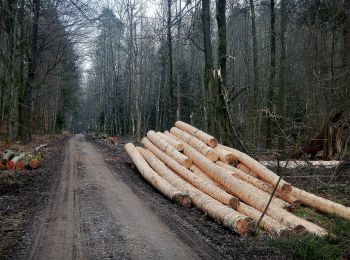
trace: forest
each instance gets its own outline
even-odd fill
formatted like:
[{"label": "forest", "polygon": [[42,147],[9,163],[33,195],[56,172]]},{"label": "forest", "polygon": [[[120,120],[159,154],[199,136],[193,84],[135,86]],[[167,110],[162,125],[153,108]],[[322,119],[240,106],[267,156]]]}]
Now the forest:
[{"label": "forest", "polygon": [[229,0],[163,0],[155,1],[133,0],[102,1],[66,0],[0,0],[0,138],[9,142],[29,143],[33,135],[67,132],[95,132],[119,136],[131,136],[139,140],[149,129],[162,130],[168,129],[177,120],[183,120],[216,136],[222,143],[235,146],[244,151],[266,153],[273,150],[288,154],[328,134],[332,135],[334,148],[325,155],[324,159],[339,158],[342,149],[347,148],[350,98],[350,2],[323,0],[302,1],[296,0]]}]

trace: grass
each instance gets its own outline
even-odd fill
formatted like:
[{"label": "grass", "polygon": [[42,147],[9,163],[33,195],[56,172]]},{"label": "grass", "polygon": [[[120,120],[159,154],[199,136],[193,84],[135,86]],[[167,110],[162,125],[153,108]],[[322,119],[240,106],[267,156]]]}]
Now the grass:
[{"label": "grass", "polygon": [[293,213],[300,217],[304,218],[325,228],[329,231],[329,235],[323,238],[309,234],[303,236],[297,235],[287,238],[270,238],[267,242],[271,247],[279,249],[281,253],[293,259],[350,259],[350,222],[337,217],[321,214],[312,209],[302,207],[294,211]]}]

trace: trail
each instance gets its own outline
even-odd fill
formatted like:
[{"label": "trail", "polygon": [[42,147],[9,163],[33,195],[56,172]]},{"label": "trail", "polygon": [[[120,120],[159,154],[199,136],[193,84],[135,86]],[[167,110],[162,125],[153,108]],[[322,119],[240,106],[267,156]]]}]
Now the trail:
[{"label": "trail", "polygon": [[201,257],[190,245],[185,242],[158,217],[155,212],[145,205],[140,197],[135,194],[128,185],[118,178],[105,163],[102,157],[91,144],[86,142],[83,135],[75,135],[70,139],[65,148],[65,158],[59,180],[50,198],[50,202],[45,211],[41,214],[40,225],[30,252],[30,259],[162,259],[197,259]]}]

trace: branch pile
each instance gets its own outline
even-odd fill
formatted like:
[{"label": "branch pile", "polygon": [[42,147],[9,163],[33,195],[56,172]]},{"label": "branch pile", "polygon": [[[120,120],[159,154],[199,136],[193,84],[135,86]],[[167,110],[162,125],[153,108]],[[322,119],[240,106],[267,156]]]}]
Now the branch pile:
[{"label": "branch pile", "polygon": [[43,154],[40,151],[42,148],[47,146],[47,144],[43,144],[34,149],[34,151],[30,153],[30,152],[17,153],[11,150],[6,150],[2,156],[0,158],[0,170],[13,170],[22,171],[28,169],[37,169],[39,166],[43,158]]},{"label": "branch pile", "polygon": [[324,213],[331,214],[350,220],[350,208],[299,189],[286,182],[273,172],[246,154],[232,148],[222,145],[212,136],[184,122],[177,121],[174,127],[164,133],[149,131],[141,142],[144,147],[135,147],[131,142],[125,145],[126,151],[144,178],[169,199],[183,205],[192,204],[220,223],[241,235],[246,235],[252,233],[257,225],[272,235],[286,236],[292,233],[311,233],[321,236],[328,234],[325,229],[311,222],[296,216],[291,211],[302,204]]}]

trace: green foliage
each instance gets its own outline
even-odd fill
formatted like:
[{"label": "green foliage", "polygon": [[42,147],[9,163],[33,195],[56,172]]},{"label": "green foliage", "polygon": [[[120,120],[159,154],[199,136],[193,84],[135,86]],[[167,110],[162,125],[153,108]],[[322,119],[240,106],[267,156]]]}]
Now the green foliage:
[{"label": "green foliage", "polygon": [[61,131],[64,127],[66,125],[65,123],[65,119],[63,115],[62,114],[58,114],[56,118],[56,129],[57,131]]},{"label": "green foliage", "polygon": [[268,244],[273,247],[279,249],[283,253],[295,259],[348,259],[350,256],[350,222],[336,217],[332,217],[321,214],[311,209],[302,207],[294,212],[297,216],[305,218],[324,227],[330,232],[326,237],[320,237],[309,234],[303,236],[295,235],[289,238],[273,238],[268,240]]}]

